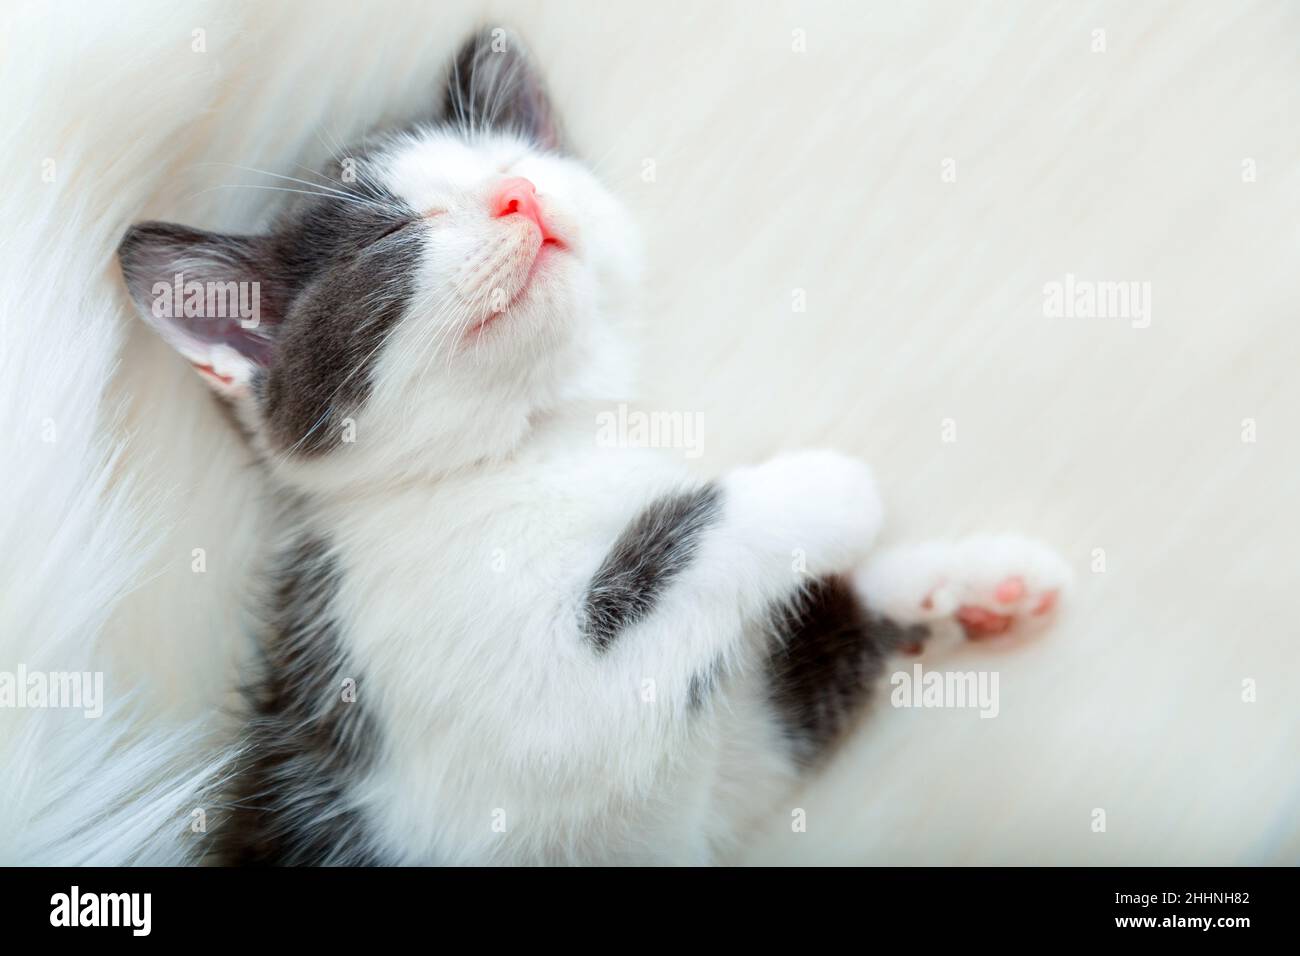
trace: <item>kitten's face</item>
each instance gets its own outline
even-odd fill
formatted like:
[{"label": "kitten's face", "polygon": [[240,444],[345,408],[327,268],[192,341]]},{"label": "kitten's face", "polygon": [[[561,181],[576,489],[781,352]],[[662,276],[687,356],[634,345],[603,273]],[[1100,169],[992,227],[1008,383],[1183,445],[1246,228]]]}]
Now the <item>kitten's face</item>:
[{"label": "kitten's face", "polygon": [[235,407],[256,445],[284,480],[310,487],[434,474],[511,451],[538,417],[570,400],[613,396],[625,389],[629,363],[621,327],[636,267],[635,237],[627,215],[584,166],[555,150],[557,134],[540,86],[513,44],[499,53],[488,36],[474,38],[457,57],[440,122],[383,136],[341,159],[310,185],[286,183],[310,191],[266,236],[233,238],[157,223],[134,227],[119,250],[128,285],[146,317]]}]

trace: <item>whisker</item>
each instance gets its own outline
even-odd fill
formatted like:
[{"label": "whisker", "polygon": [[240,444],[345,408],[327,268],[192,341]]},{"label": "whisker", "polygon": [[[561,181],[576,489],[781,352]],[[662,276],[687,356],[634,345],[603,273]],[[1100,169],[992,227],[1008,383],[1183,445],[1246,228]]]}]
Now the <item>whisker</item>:
[{"label": "whisker", "polygon": [[229,163],[211,162],[196,164],[200,166],[216,166],[230,168],[255,173],[312,187],[319,190],[325,190],[340,197],[351,199],[354,195],[342,190],[309,181],[252,167]]},{"label": "whisker", "polygon": [[374,209],[388,209],[380,204],[371,201],[347,197],[334,196],[328,193],[257,184],[239,184],[219,184],[197,192],[186,198],[192,199],[218,189],[228,189],[233,188],[254,189],[308,195],[348,202]]}]

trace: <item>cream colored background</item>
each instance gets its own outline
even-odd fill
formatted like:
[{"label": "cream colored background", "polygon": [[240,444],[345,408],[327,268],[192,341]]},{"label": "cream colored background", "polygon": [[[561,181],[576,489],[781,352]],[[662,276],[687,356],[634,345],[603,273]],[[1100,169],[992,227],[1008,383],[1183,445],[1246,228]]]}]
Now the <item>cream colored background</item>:
[{"label": "cream colored background", "polygon": [[[8,589],[5,648],[16,654],[49,631],[93,645],[168,718],[212,712],[230,659],[260,489],[198,381],[127,315],[110,251],[127,222],[151,216],[233,231],[261,225],[276,194],[213,186],[269,181],[221,162],[294,175],[378,119],[406,119],[432,103],[434,76],[473,22],[515,26],[541,61],[576,146],[626,200],[646,237],[649,263],[645,392],[649,407],[702,412],[708,472],[799,445],[834,444],[872,461],[887,503],[889,541],[1014,528],[1052,542],[1074,566],[1080,583],[1064,624],[1047,639],[1013,653],[968,648],[933,665],[1000,672],[1001,714],[880,709],[827,775],[798,797],[809,831],[793,835],[781,821],[753,844],[754,863],[1300,863],[1300,666],[1296,614],[1298,331],[1300,10],[1286,3],[846,3],[591,3],[143,4],[28,11],[8,36],[5,229],[6,415],[18,440],[8,540],[44,561],[0,559]],[[1042,286],[1065,277],[1150,282],[1154,307],[1149,329],[1117,319],[1045,319]],[[110,473],[134,507],[135,541],[93,511],[103,438],[126,449]],[[111,614],[56,619],[66,586]],[[67,428],[57,452],[31,439],[49,416]],[[60,181],[43,187],[34,169],[58,156]],[[206,548],[209,573],[190,573],[191,548]],[[1091,832],[1093,808],[1106,810],[1107,833]],[[1257,681],[1257,703],[1241,701],[1245,678]],[[206,53],[191,51],[192,30],[205,29]],[[806,290],[807,312],[791,311],[793,290]],[[1242,442],[1243,419],[1256,421],[1257,442]],[[1106,572],[1092,573],[1093,549],[1105,549]],[[951,418],[958,441],[941,442],[941,421]],[[944,159],[956,160],[957,181],[941,181]],[[1243,159],[1254,160],[1258,181],[1242,182]],[[1093,53],[1094,29],[1105,29],[1106,52]]]}]

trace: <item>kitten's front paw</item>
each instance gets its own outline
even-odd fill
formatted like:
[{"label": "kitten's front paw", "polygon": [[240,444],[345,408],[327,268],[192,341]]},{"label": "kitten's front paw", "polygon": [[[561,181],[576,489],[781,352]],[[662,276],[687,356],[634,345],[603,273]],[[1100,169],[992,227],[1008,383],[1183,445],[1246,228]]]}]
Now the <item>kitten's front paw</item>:
[{"label": "kitten's front paw", "polygon": [[980,640],[1044,625],[1050,620],[1073,579],[1069,567],[1054,551],[1037,542],[1013,535],[972,537],[955,543],[935,542],[892,549],[877,556],[855,579],[864,601],[874,612],[903,624],[929,624],[947,619],[956,622],[969,640]]},{"label": "kitten's front paw", "polygon": [[864,560],[879,530],[883,512],[871,471],[863,462],[829,449],[786,453],[757,466],[736,471],[730,483],[738,505],[756,525],[779,537],[780,546],[806,555],[811,573],[846,570]]}]

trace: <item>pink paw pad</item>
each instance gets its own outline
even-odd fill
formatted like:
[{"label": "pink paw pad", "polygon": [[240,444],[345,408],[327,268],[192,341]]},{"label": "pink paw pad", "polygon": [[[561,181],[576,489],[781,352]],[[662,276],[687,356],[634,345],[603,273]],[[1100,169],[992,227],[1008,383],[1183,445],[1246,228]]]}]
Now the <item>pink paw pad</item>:
[{"label": "pink paw pad", "polygon": [[997,585],[994,591],[994,599],[1001,604],[1012,604],[1020,600],[1026,592],[1026,588],[1023,578],[1017,576],[1007,578]]},{"label": "pink paw pad", "polygon": [[[978,605],[963,605],[957,610],[956,617],[969,640],[980,640],[1004,634],[1012,629],[1018,617],[1024,618],[1025,610],[1014,611],[1008,606],[1023,600],[1029,593],[1022,578],[1007,578],[992,591],[993,602],[1007,608],[1005,612]],[[1035,599],[1027,611],[1029,617],[1045,617],[1055,608],[1059,595],[1058,590],[1047,590]]]},{"label": "pink paw pad", "polygon": [[968,639],[977,640],[1004,634],[1011,628],[1014,619],[1011,615],[998,613],[977,605],[964,605],[957,610],[956,617]]}]

